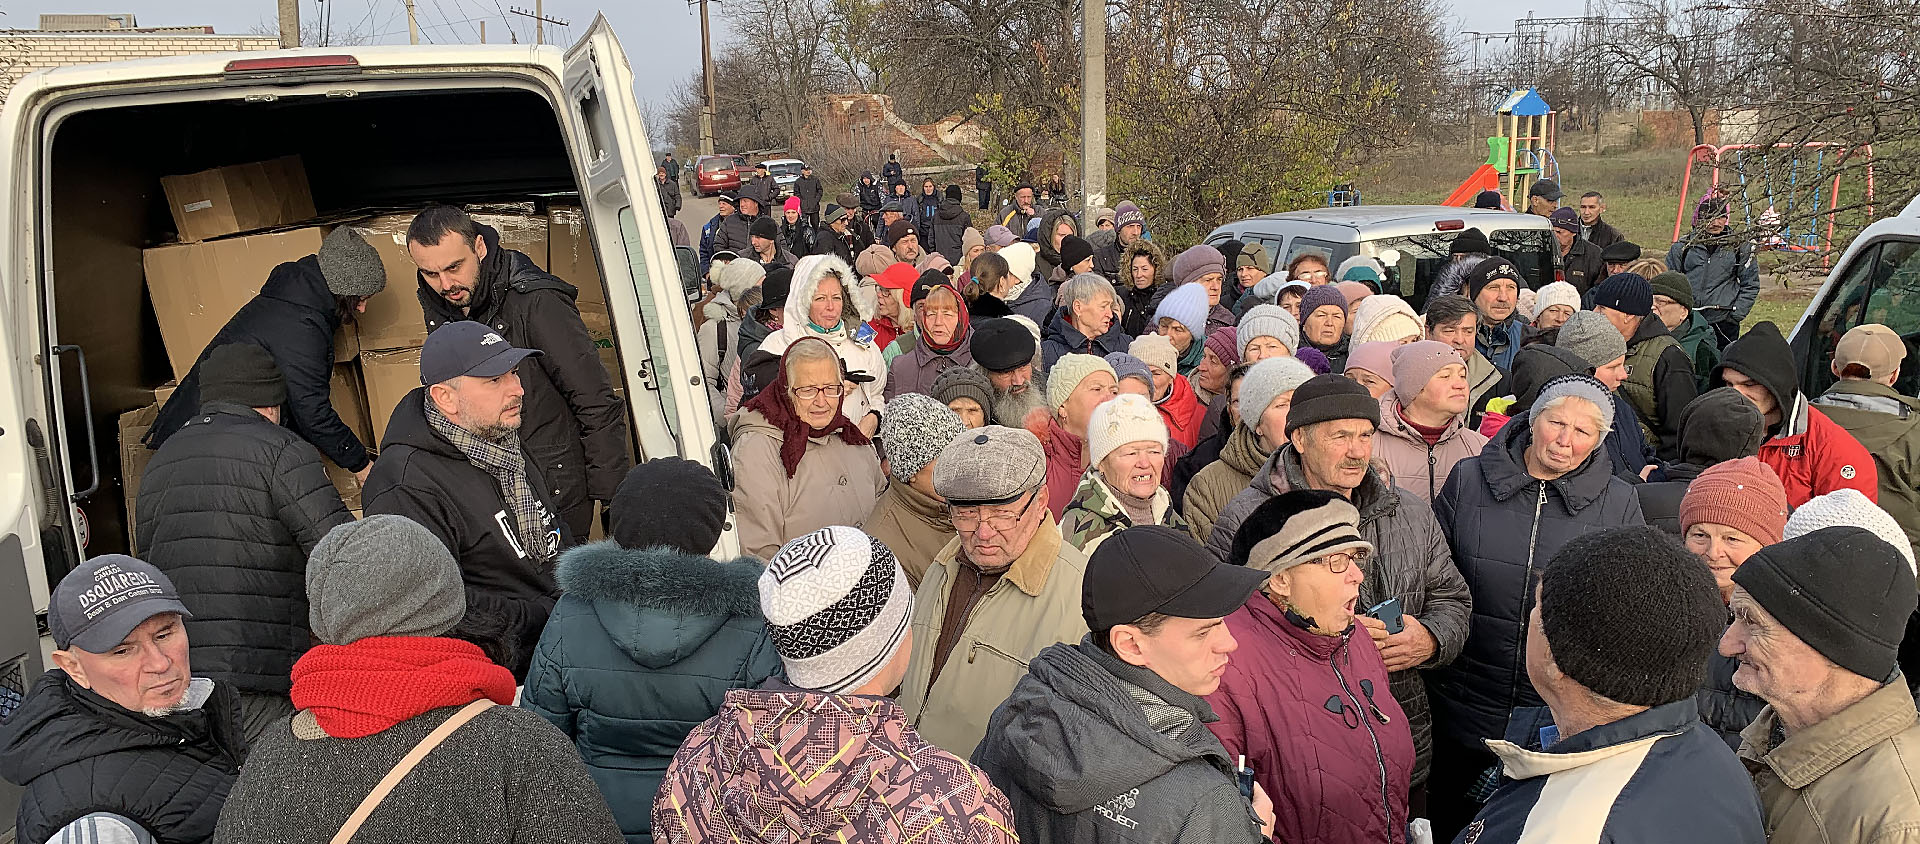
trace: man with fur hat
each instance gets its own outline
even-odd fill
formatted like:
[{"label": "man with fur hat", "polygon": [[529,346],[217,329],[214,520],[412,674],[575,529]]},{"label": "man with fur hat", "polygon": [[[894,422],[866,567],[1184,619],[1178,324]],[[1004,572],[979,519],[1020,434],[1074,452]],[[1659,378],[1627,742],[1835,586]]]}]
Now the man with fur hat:
[{"label": "man with fur hat", "polygon": [[1699,394],[1692,362],[1664,322],[1652,313],[1653,291],[1650,283],[1638,274],[1627,272],[1611,276],[1591,291],[1595,311],[1605,317],[1624,336],[1628,348],[1626,377],[1617,390],[1634,412],[1645,439],[1660,460],[1678,460],[1678,423],[1681,410]]},{"label": "man with fur hat", "polygon": [[[462,571],[438,536],[406,517],[375,515],[335,528],[316,546],[305,575],[315,644],[292,669],[294,718],[267,732],[253,748],[221,814],[214,841],[252,844],[324,844],[337,838],[368,844],[489,841],[505,844],[619,844],[623,839],[602,795],[570,740],[540,715],[514,704],[515,678],[473,643],[449,636],[468,610]],[[438,739],[359,823],[352,821],[364,800],[409,753],[438,732]]]},{"label": "man with fur hat", "polygon": [[147,465],[136,507],[136,550],[153,566],[170,574],[192,616],[186,627],[195,643],[193,662],[202,675],[239,690],[246,737],[251,741],[275,721],[291,713],[288,672],[309,642],[303,575],[311,549],[335,526],[353,521],[313,447],[278,423],[288,389],[270,354],[258,346],[235,344],[215,348],[201,364],[203,406]]},{"label": "man with fur hat", "polygon": [[916,598],[887,547],[854,528],[834,525],[789,541],[771,560],[758,582],[759,600],[774,647],[785,667],[785,680],[727,691],[717,714],[695,727],[668,767],[657,799],[652,800],[654,840],[664,844],[726,844],[747,841],[923,842],[927,844],[1014,844],[1013,817],[1005,796],[978,769],[923,738],[909,722],[912,712],[888,697],[932,642],[918,632]]},{"label": "man with fur hat", "polygon": [[652,808],[664,771],[692,727],[717,713],[716,701],[730,689],[758,687],[781,668],[760,608],[757,582],[765,568],[759,560],[745,556],[723,561],[706,556],[716,547],[729,515],[729,492],[706,466],[676,456],[643,462],[628,473],[609,508],[610,538],[564,552],[555,567],[555,580],[565,591],[540,637],[521,703],[544,717],[572,740],[629,842],[652,840]]},{"label": "man with fur hat", "polygon": [[[1720,641],[1720,652],[1740,661],[1733,683],[1766,699],[1768,705],[1743,733],[1740,751],[1764,807],[1767,837],[1779,841],[1879,842],[1904,840],[1920,825],[1920,791],[1916,790],[1915,754],[1920,752],[1920,717],[1897,661],[1897,650],[1916,606],[1914,564],[1883,538],[1843,517],[1836,525],[1793,536],[1756,553],[1733,574],[1733,622]],[[1857,508],[1872,508],[1855,497]]]},{"label": "man with fur hat", "polygon": [[930,396],[906,392],[886,404],[878,437],[889,484],[862,526],[870,536],[894,550],[912,587],[917,587],[933,558],[957,535],[945,502],[933,488],[933,477],[940,450],[969,428],[954,411]]},{"label": "man with fur hat", "polygon": [[[1718,593],[1704,566],[1654,528],[1640,526],[1605,529],[1569,541],[1542,569],[1525,626],[1525,673],[1549,710],[1519,710],[1504,740],[1485,741],[1503,765],[1497,790],[1457,840],[1501,844],[1526,840],[1546,828],[1559,840],[1762,844],[1760,808],[1732,751],[1699,718],[1693,694],[1705,678],[1706,662],[1723,617]],[[1782,841],[1832,840],[1799,835]]]},{"label": "man with fur hat", "polygon": [[986,733],[989,718],[1026,672],[1028,662],[1050,644],[1078,641],[1089,632],[1080,610],[1086,557],[1063,540],[1061,531],[1046,507],[1047,465],[1039,440],[1027,431],[991,426],[962,433],[940,452],[934,475],[934,491],[946,501],[959,538],[937,555],[917,591],[911,632],[916,643],[899,700],[910,722],[933,743],[952,752],[972,752]]},{"label": "man with fur hat", "polygon": [[1840,488],[1855,488],[1876,502],[1879,487],[1877,466],[1871,454],[1854,436],[1813,405],[1798,388],[1798,367],[1792,351],[1776,325],[1769,321],[1752,326],[1745,335],[1724,347],[1722,363],[1714,370],[1714,377],[1742,394],[1760,410],[1766,420],[1768,435],[1757,456],[1776,471],[1787,489],[1789,504],[1796,507],[1812,498]]},{"label": "man with fur hat", "polygon": [[335,357],[334,340],[339,329],[365,310],[367,300],[386,288],[387,273],[379,255],[358,231],[349,226],[339,226],[326,236],[317,254],[278,265],[269,274],[259,293],[230,318],[204,349],[171,398],[162,407],[144,442],[156,450],[197,415],[205,399],[201,394],[201,366],[214,350],[231,344],[246,344],[265,349],[285,380],[284,418],[276,421],[312,445],[324,457],[366,482],[371,461],[367,448],[340,417],[332,402],[331,381]]}]

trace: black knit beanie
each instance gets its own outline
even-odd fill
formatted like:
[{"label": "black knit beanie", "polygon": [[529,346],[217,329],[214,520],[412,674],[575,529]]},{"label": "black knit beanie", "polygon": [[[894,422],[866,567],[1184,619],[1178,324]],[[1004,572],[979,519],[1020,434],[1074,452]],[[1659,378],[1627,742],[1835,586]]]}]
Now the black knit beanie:
[{"label": "black knit beanie", "polygon": [[1707,665],[1725,625],[1725,610],[1710,571],[1664,532],[1644,525],[1606,529],[1585,534],[1567,543],[1549,562],[1541,578],[1540,611],[1542,630],[1559,670],[1585,688],[1618,703],[1652,707],[1692,698],[1706,679]]},{"label": "black knit beanie", "polygon": [[1909,619],[1916,607],[1915,575],[1902,555],[1891,545],[1866,528],[1847,525],[1824,528],[1760,549],[1734,572],[1732,581],[1799,639],[1841,667],[1860,676],[1885,683],[1898,673],[1897,655]]},{"label": "black knit beanie", "polygon": [[251,408],[279,407],[286,402],[287,394],[284,378],[274,359],[265,349],[256,345],[235,343],[214,348],[199,365],[201,400],[205,402],[227,402]]},{"label": "black knit beanie", "polygon": [[1324,374],[1313,377],[1296,388],[1286,421],[1285,434],[1290,437],[1296,429],[1321,422],[1345,419],[1366,419],[1377,428],[1380,421],[1379,404],[1365,387],[1344,375]]},{"label": "black knit beanie", "polygon": [[722,532],[728,511],[729,493],[711,471],[702,464],[677,457],[662,457],[636,465],[630,470],[617,489],[609,507],[609,525],[612,537],[622,548],[635,549],[665,546],[690,554],[705,555],[715,547]]}]

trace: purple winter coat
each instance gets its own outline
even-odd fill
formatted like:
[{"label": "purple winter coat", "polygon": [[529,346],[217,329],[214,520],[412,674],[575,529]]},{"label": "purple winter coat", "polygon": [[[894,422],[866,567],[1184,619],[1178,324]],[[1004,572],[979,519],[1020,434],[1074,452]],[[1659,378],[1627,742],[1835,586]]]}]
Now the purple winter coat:
[{"label": "purple winter coat", "polygon": [[1375,644],[1356,624],[1339,637],[1317,635],[1296,625],[1265,594],[1257,594],[1225,620],[1239,644],[1216,691],[1206,699],[1221,719],[1208,725],[1234,759],[1243,754],[1275,806],[1274,841],[1332,844],[1406,844],[1408,792],[1416,755],[1406,715],[1388,690],[1388,672]]}]

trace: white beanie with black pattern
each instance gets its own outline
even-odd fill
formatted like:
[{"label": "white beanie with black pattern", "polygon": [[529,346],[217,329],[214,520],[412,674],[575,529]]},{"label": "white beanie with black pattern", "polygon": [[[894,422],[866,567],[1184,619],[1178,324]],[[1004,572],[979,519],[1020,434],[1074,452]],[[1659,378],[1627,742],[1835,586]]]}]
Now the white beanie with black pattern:
[{"label": "white beanie with black pattern", "polygon": [[789,541],[775,554],[757,583],[770,637],[785,666],[789,681],[799,688],[838,694],[851,693],[873,680],[907,641],[914,596],[896,559],[883,543],[850,526],[829,526]]}]

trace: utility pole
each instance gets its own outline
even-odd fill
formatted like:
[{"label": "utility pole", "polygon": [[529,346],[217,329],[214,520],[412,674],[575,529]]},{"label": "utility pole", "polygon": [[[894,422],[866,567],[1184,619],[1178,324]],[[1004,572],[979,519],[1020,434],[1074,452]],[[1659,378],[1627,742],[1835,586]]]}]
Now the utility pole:
[{"label": "utility pole", "polygon": [[550,23],[559,26],[570,26],[570,21],[545,16],[543,10],[543,0],[536,0],[535,10],[530,11],[517,7],[509,7],[510,13],[534,19],[536,27],[536,37],[535,44],[544,44],[544,25]]},{"label": "utility pole", "polygon": [[714,124],[716,116],[716,101],[714,69],[712,57],[708,5],[709,0],[698,0],[700,17],[701,32],[704,99],[700,122],[700,155],[710,155],[714,154]]},{"label": "utility pole", "polygon": [[415,0],[404,0],[409,32],[409,43],[415,45],[419,44],[419,33],[415,8]]},{"label": "utility pole", "polygon": [[480,43],[485,44],[487,43],[486,25],[487,23],[484,19],[479,22],[479,29]]},{"label": "utility pole", "polygon": [[1107,146],[1105,60],[1106,17],[1104,0],[1083,0],[1083,67],[1082,122],[1083,190],[1084,206],[1088,209],[1107,205]]},{"label": "utility pole", "polygon": [[291,49],[301,46],[300,39],[299,8],[297,0],[278,0],[279,36],[279,46],[283,49]]}]

